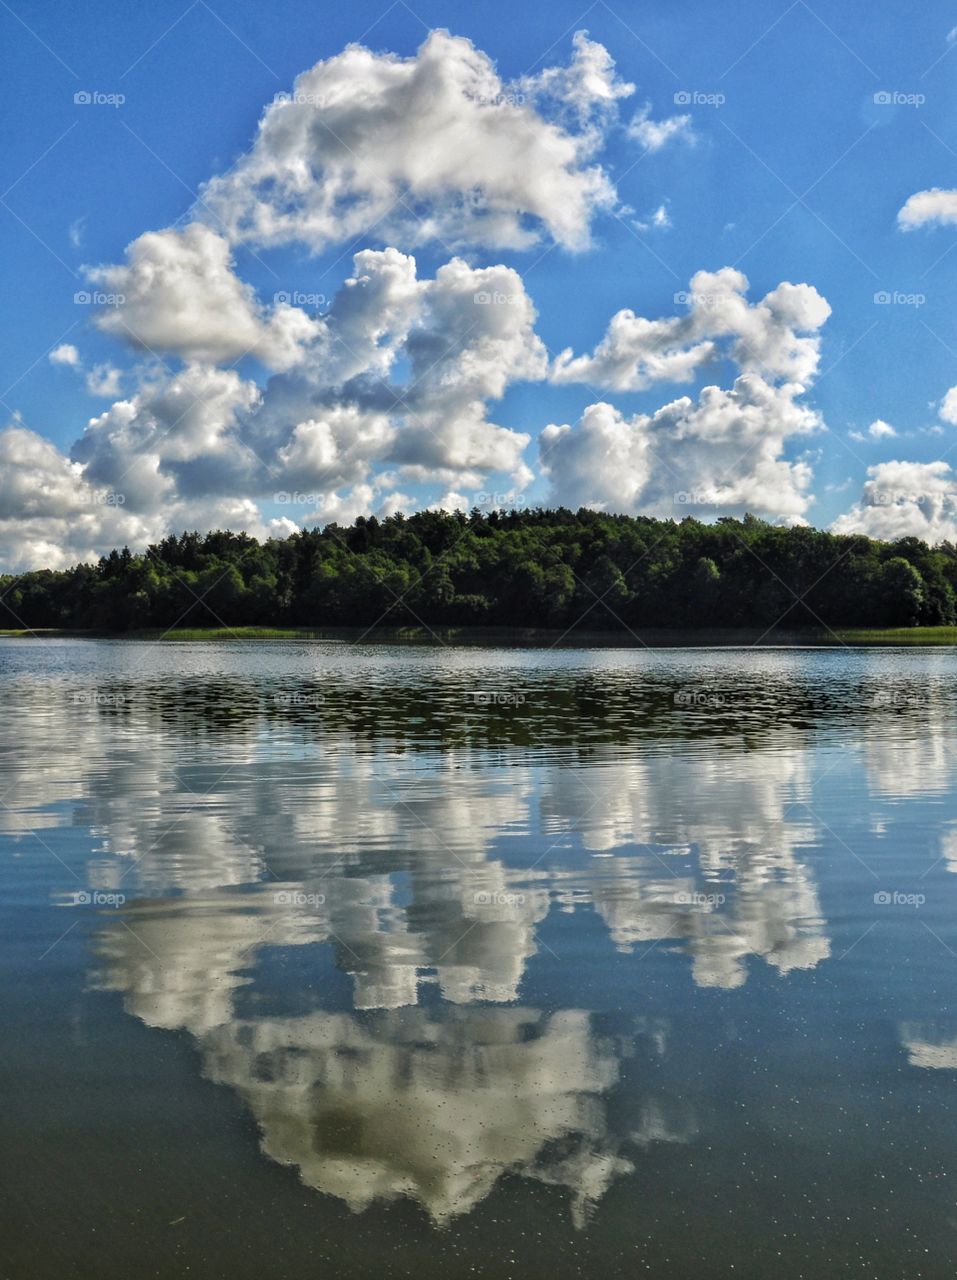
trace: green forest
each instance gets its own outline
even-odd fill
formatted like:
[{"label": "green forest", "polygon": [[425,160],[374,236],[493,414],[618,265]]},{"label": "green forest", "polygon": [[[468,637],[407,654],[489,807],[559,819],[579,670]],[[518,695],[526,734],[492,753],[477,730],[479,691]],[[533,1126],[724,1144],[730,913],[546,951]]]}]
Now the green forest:
[{"label": "green forest", "polygon": [[957,548],[946,543],[933,549],[913,537],[886,543],[855,535],[841,536],[807,527],[783,528],[749,516],[709,524],[566,510],[527,509],[507,512],[433,512],[358,519],[349,528],[333,524],[262,543],[247,535],[224,532],[172,535],[140,554],[117,549],[94,564],[0,576],[0,627],[124,632],[175,627],[263,626],[282,627],[464,626],[615,629],[664,628],[755,628],[948,626],[957,621]]}]

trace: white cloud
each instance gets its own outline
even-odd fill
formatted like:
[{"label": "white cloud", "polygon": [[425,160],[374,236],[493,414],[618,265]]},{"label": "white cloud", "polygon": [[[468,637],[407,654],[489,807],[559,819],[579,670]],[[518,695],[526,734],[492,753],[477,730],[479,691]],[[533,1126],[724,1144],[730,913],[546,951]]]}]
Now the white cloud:
[{"label": "white cloud", "polygon": [[668,229],[673,225],[666,205],[663,203],[656,208],[646,221],[635,221],[634,225],[638,231],[647,231],[653,229]]},{"label": "white cloud", "polygon": [[881,439],[893,437],[897,434],[894,428],[884,420],[878,419],[871,423],[868,429],[868,435],[872,438],[877,439]]},{"label": "white cloud", "polygon": [[810,467],[804,460],[787,461],[781,456],[788,440],[819,430],[822,425],[817,413],[795,401],[802,388],[791,383],[775,388],[753,373],[740,376],[730,390],[705,386],[697,401],[685,396],[653,412],[628,418],[607,403],[589,405],[577,426],[549,425],[541,434],[541,465],[550,482],[550,501],[574,507],[584,505],[614,512],[640,512],[668,518],[753,513],[795,522],[802,520],[809,504]]},{"label": "white cloud", "polygon": [[259,304],[251,287],[235,276],[228,241],[200,223],[179,230],[171,228],[142,235],[128,247],[126,263],[88,269],[89,279],[116,297],[117,302],[98,311],[96,322],[101,329],[148,354],[172,353],[191,361],[234,362],[249,353],[276,369],[287,368],[300,358],[304,349],[317,335],[320,325],[300,308],[281,303],[268,310]]},{"label": "white cloud", "polygon": [[942,420],[952,425],[957,425],[957,386],[949,389],[944,398],[939,408],[938,415]]},{"label": "white cloud", "polygon": [[64,365],[74,367],[80,363],[80,358],[78,350],[73,344],[63,343],[51,350],[48,357],[51,363]]},{"label": "white cloud", "polygon": [[861,500],[830,526],[835,533],[862,533],[868,536],[889,541],[912,535],[931,544],[957,539],[957,476],[945,461],[922,463],[894,460],[868,467]]},{"label": "white cloud", "polygon": [[619,80],[615,70],[615,62],[604,46],[588,39],[586,31],[577,31],[573,38],[573,57],[568,67],[549,67],[534,76],[522,78],[518,87],[521,96],[539,101],[548,100],[561,106],[569,107],[585,120],[611,108],[617,100],[633,95],[635,85]]},{"label": "white cloud", "polygon": [[236,371],[193,366],[173,377],[148,385],[129,399],[117,401],[103,414],[92,420],[72,451],[74,459],[85,467],[85,475],[92,481],[122,493],[129,510],[157,514],[180,499],[248,494],[266,468],[248,446],[244,446],[238,428],[238,415],[260,404],[261,394],[255,383],[242,380]]},{"label": "white cloud", "polygon": [[[91,420],[66,461],[52,446],[50,458],[71,477],[114,494],[129,527],[99,523],[105,543],[97,547],[93,526],[82,549],[108,550],[117,537],[137,545],[174,527],[231,527],[266,533],[257,503],[291,491],[316,495],[315,509],[291,508],[300,519],[349,520],[363,512],[389,513],[416,505],[407,484],[420,484],[458,495],[498,473],[519,489],[532,477],[523,456],[530,436],[489,420],[486,410],[514,381],[543,379],[547,368],[546,350],[535,332],[536,313],[517,272],[503,266],[474,268],[457,258],[442,266],[433,278],[418,279],[414,258],[389,249],[357,253],[354,273],[342,286],[295,366],[271,378],[263,389],[234,370],[194,362],[177,372],[140,371],[140,387]],[[104,364],[85,373],[90,386],[103,392],[116,384],[116,370]],[[201,326],[210,340],[212,324],[194,311],[188,343],[196,349]],[[46,545],[34,524],[31,546]],[[24,516],[36,521],[41,514],[25,505]],[[84,371],[78,352],[74,368]]]},{"label": "white cloud", "polygon": [[433,30],[414,57],[403,58],[354,45],[298,76],[292,94],[267,106],[251,150],[226,174],[215,178],[204,187],[196,216],[209,218],[234,241],[270,245],[300,242],[315,250],[368,233],[412,247],[436,240],[447,245],[481,244],[501,248],[525,248],[544,235],[572,250],[588,246],[592,217],[616,203],[615,187],[594,158],[604,139],[605,119],[615,99],[632,91],[616,79],[608,51],[579,35],[570,67],[548,70],[513,87],[500,79],[489,57],[466,39]]},{"label": "white cloud", "polygon": [[101,363],[94,366],[87,373],[85,377],[85,385],[88,392],[92,395],[103,398],[112,399],[120,395],[121,385],[121,371],[108,363]]},{"label": "white cloud", "polygon": [[856,431],[850,431],[849,438],[857,442],[864,442],[868,439],[877,440],[897,437],[895,428],[882,419],[877,419],[869,425],[866,432]]},{"label": "white cloud", "polygon": [[690,141],[695,137],[692,127],[692,118],[688,113],[658,120],[653,120],[650,115],[651,109],[650,104],[646,104],[634,117],[628,126],[627,132],[630,137],[636,140],[649,151],[656,152],[675,139]]},{"label": "white cloud", "polygon": [[957,223],[957,190],[949,189],[933,188],[916,193],[910,197],[898,213],[898,223],[902,230],[910,230],[926,225],[948,225]]},{"label": "white cloud", "polygon": [[788,460],[784,455],[789,442],[823,427],[818,414],[798,401],[819,365],[818,332],[830,313],[828,302],[809,285],[782,283],[753,305],[746,300],[747,278],[731,267],[715,272],[697,272],[688,292],[677,299],[690,304],[688,315],[651,320],[620,310],[592,355],[577,357],[565,350],[551,366],[551,379],[559,383],[583,382],[622,391],[640,390],[658,382],[688,382],[720,355],[736,363],[741,372],[730,391],[707,385],[695,401],[686,395],[652,412],[627,417],[606,402],[589,405],[577,426],[551,424],[541,434],[540,463],[550,482],[550,500],[572,506],[585,505],[620,512],[640,511],[661,516],[740,514],[749,511],[793,522],[802,520],[810,502],[811,469],[807,459]]},{"label": "white cloud", "polygon": [[806,384],[813,376],[819,360],[819,339],[816,334],[831,312],[827,302],[811,285],[782,283],[758,302],[750,305],[745,296],[749,284],[745,275],[730,267],[714,272],[698,272],[691,280],[689,292],[677,297],[691,306],[686,316],[648,320],[625,308],[612,317],[607,333],[591,355],[575,357],[569,349],[559,355],[552,366],[551,379],[558,383],[584,382],[613,390],[640,390],[656,382],[688,382],[719,353],[718,344],[724,339],[727,353],[744,370],[768,379]]},{"label": "white cloud", "polygon": [[13,570],[39,565],[56,568],[94,557],[105,549],[131,541],[143,541],[153,532],[149,524],[125,509],[105,487],[87,484],[80,467],[67,459],[51,442],[15,423],[0,431],[0,565]]}]

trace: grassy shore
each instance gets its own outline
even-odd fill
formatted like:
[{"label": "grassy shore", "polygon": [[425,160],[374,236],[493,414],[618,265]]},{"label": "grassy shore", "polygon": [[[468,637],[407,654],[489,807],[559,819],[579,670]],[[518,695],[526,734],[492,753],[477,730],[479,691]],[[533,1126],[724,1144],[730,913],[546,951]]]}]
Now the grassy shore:
[{"label": "grassy shore", "polygon": [[573,630],[568,632],[527,628],[421,627],[327,628],[285,628],[254,626],[239,626],[145,631],[108,635],[102,633],[59,630],[0,629],[0,638],[59,637],[127,639],[132,641],[195,642],[226,641],[337,641],[343,643],[383,643],[475,645],[494,645],[510,647],[690,647],[709,648],[746,647],[758,644],[768,647],[811,647],[838,646],[861,647],[924,646],[933,647],[957,645],[957,627],[865,628],[812,629],[766,632],[756,629],[646,629],[638,632]]},{"label": "grassy shore", "polygon": [[883,629],[873,628],[837,629],[834,634],[842,642],[849,645],[931,646],[952,645],[957,644],[957,627],[934,627],[893,628]]}]

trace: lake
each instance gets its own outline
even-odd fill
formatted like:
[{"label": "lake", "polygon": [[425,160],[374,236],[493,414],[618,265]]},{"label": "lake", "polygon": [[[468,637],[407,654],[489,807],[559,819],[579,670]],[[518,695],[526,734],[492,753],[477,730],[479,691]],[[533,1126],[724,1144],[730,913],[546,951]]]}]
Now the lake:
[{"label": "lake", "polygon": [[0,640],[0,877],[3,1010],[0,1271],[6,1277],[571,1277],[950,1277],[957,1243],[957,655],[951,650],[703,650],[436,648],[301,642],[173,643]]}]

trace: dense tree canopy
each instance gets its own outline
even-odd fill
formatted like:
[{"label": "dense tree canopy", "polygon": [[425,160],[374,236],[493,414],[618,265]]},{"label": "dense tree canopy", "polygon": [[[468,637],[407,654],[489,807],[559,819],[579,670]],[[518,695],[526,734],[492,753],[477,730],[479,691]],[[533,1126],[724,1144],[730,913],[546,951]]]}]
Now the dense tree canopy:
[{"label": "dense tree canopy", "polygon": [[562,509],[503,512],[428,512],[358,520],[348,528],[331,525],[260,544],[248,535],[223,532],[171,536],[141,554],[115,550],[94,565],[0,576],[0,626],[124,631],[182,626],[257,625],[301,627],[427,625],[628,628],[891,626],[955,624],[957,549],[947,544],[932,549],[913,537],[886,544],[860,536],[840,536],[806,527],[782,528],[751,517],[705,524],[690,518],[680,522]]}]

